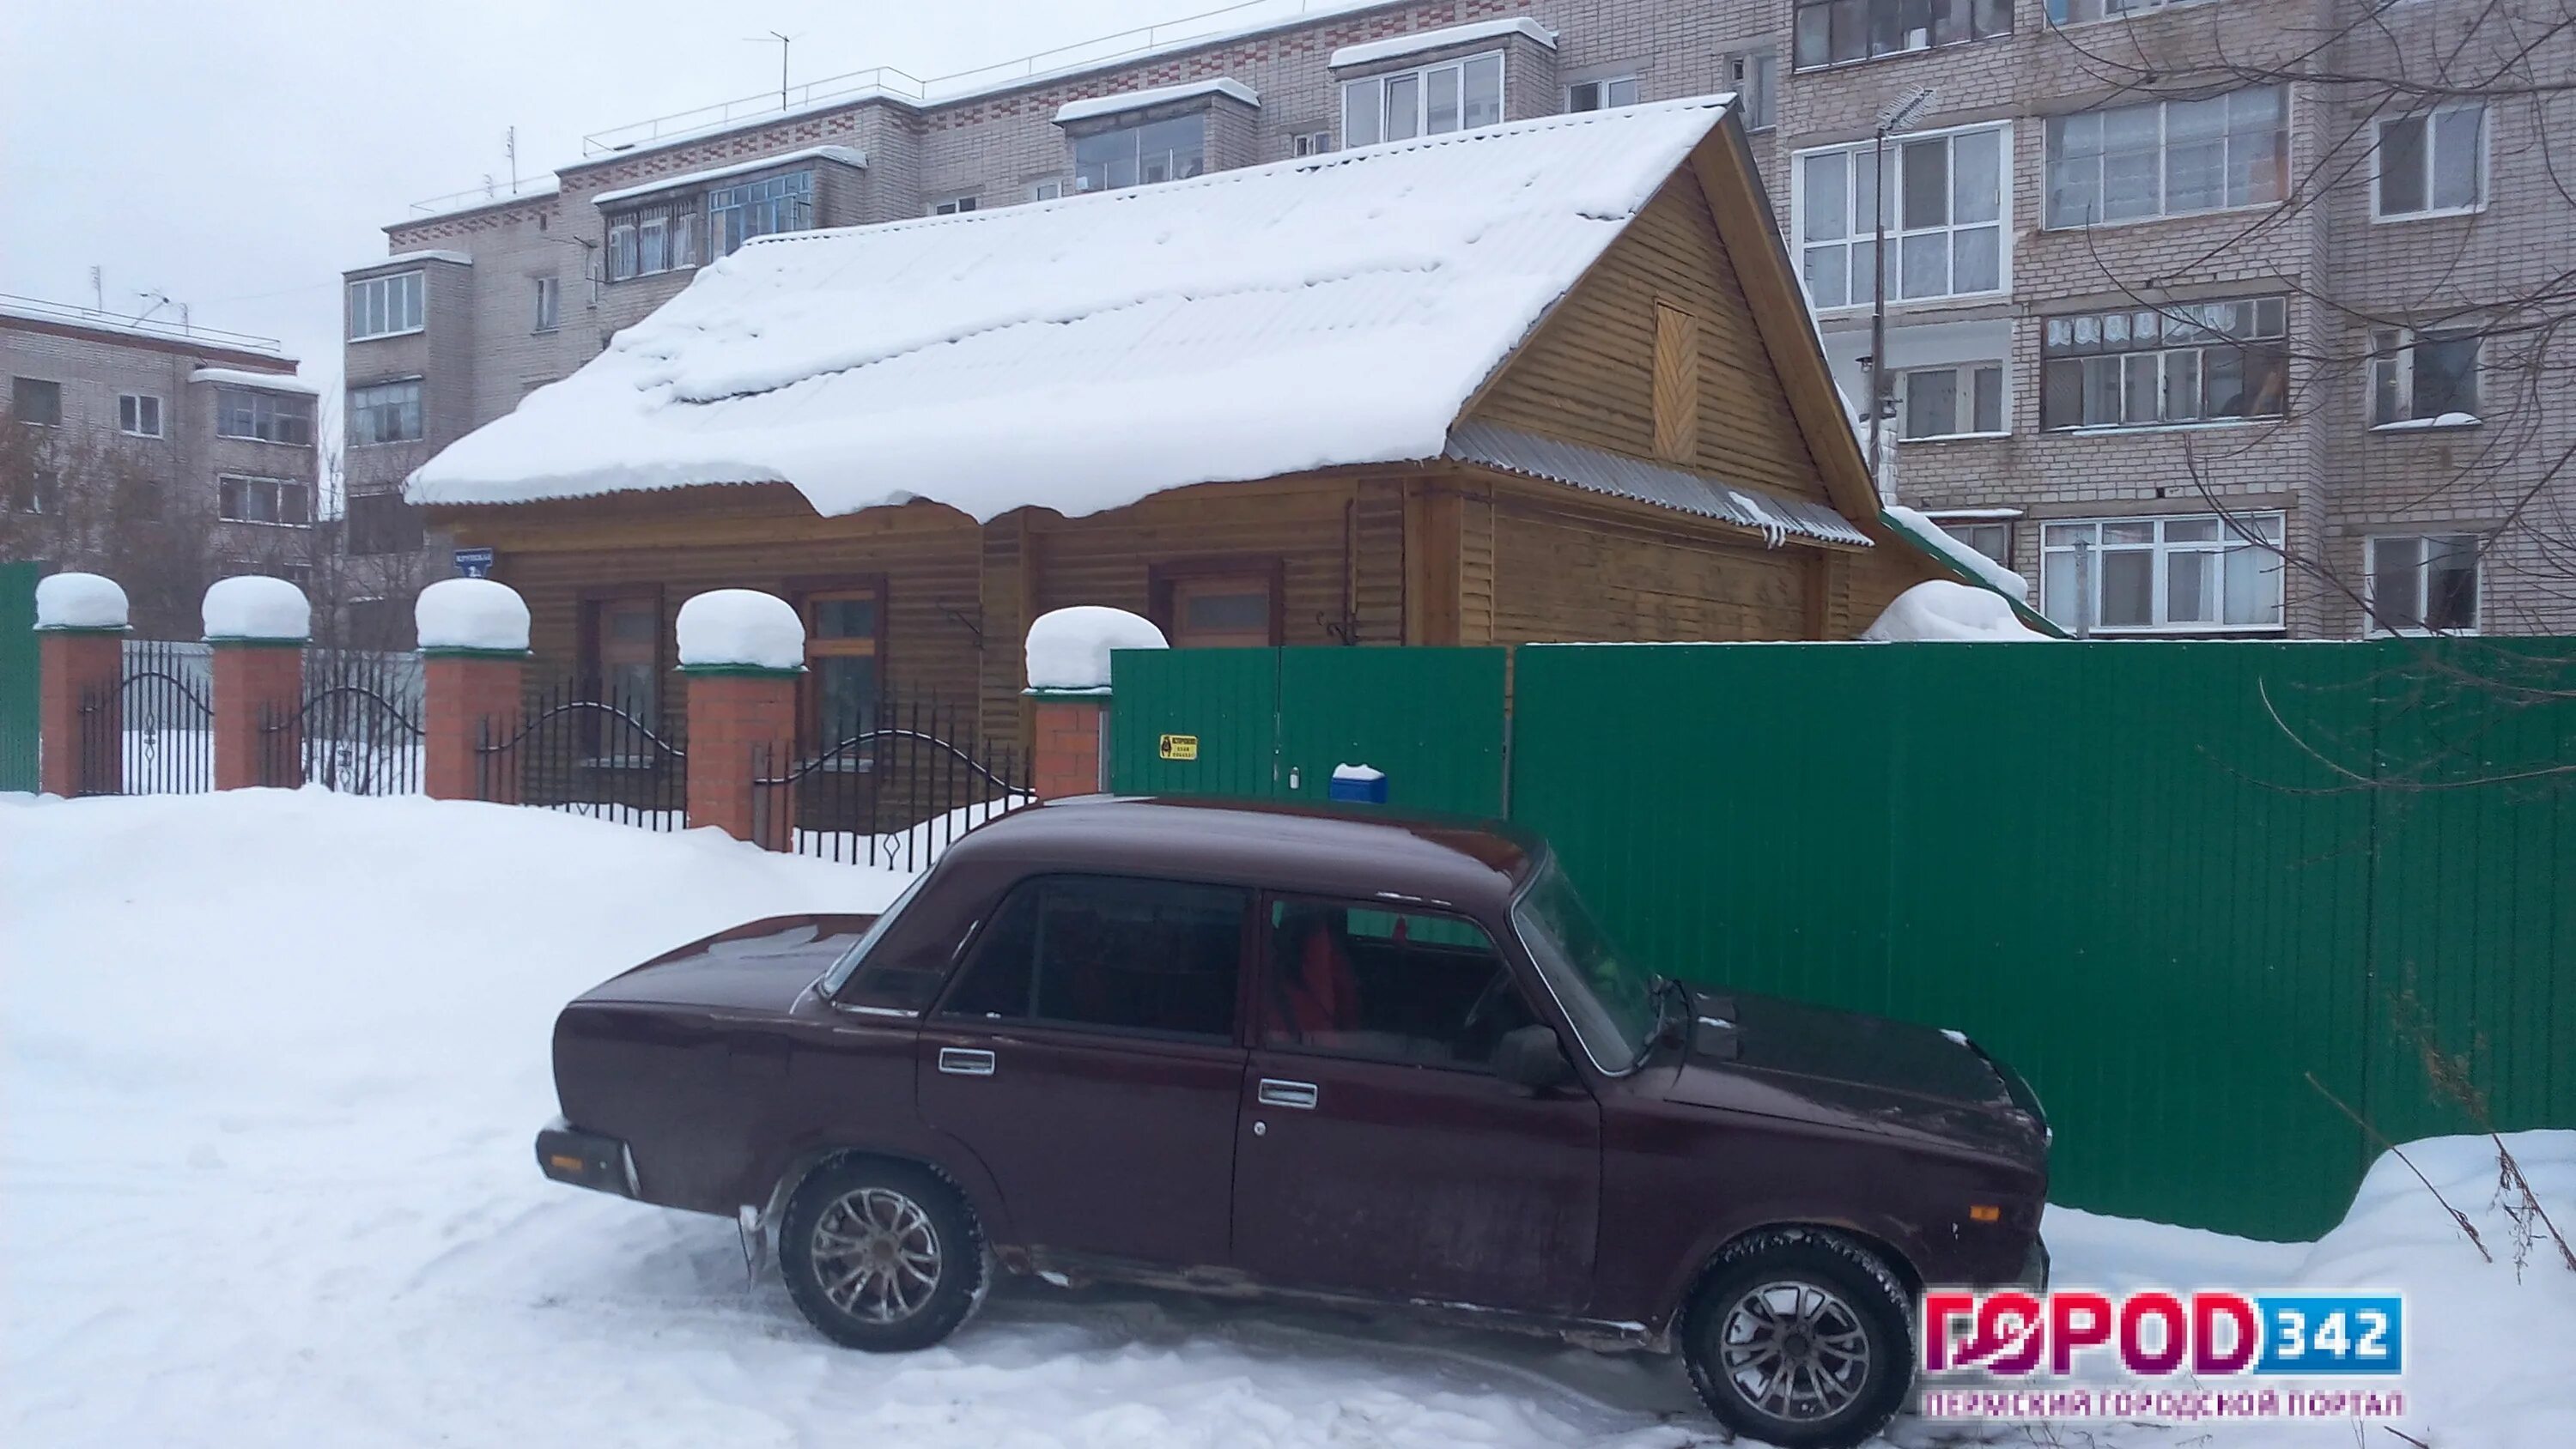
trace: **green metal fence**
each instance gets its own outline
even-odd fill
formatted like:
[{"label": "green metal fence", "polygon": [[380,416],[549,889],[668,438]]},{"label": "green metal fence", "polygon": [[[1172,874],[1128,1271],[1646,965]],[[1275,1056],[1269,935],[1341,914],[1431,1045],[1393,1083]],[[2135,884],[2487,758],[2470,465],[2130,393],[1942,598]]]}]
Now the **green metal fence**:
[{"label": "green metal fence", "polygon": [[[2576,780],[2547,772],[2576,761],[2576,645],[2372,643],[1535,646],[1512,651],[1508,725],[1502,703],[1503,651],[1303,650],[1118,657],[1113,778],[1119,788],[1281,796],[1288,768],[1335,753],[1387,768],[1399,807],[1508,815],[1546,834],[1626,947],[1661,971],[1966,1030],[2029,1073],[2059,1126],[2056,1199],[2067,1204],[2265,1237],[2309,1238],[2337,1221],[2372,1150],[2327,1091],[2400,1139],[2467,1125],[2424,1075],[2428,1045],[2468,1059],[2502,1127],[2576,1124]],[[1201,733],[1203,757],[1252,765],[1199,773],[1139,755],[1184,719],[1222,720]],[[1241,688],[1222,711],[1205,685],[1223,675]],[[1508,758],[1508,796],[1483,762]],[[1265,697],[1259,661],[1277,658]]]},{"label": "green metal fence", "polygon": [[34,627],[34,588],[44,569],[33,562],[0,562],[0,791],[33,791],[38,781],[37,736],[38,727],[39,649]]}]

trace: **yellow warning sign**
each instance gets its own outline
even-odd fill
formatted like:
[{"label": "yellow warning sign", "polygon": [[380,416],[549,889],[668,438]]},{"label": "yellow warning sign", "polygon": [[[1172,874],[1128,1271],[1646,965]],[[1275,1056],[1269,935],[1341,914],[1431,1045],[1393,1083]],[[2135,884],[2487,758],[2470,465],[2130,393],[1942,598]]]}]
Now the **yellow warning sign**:
[{"label": "yellow warning sign", "polygon": [[1198,757],[1199,741],[1196,735],[1164,734],[1159,737],[1159,755],[1163,760],[1193,761]]}]

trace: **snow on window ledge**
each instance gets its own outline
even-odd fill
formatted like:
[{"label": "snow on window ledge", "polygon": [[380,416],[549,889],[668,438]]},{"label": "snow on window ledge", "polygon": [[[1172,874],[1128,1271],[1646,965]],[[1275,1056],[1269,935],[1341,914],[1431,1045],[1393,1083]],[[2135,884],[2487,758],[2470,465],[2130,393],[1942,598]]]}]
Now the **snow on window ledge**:
[{"label": "snow on window ledge", "polygon": [[2481,426],[2484,420],[2476,415],[2460,412],[2451,412],[2428,418],[2407,419],[2374,425],[2369,430],[2374,433],[2397,433],[2460,429]]}]

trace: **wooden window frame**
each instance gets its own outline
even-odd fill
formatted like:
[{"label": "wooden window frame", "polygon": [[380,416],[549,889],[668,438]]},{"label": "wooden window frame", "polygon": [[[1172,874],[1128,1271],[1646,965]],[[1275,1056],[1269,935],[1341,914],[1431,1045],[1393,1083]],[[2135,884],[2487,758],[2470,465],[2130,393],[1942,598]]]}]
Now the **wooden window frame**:
[{"label": "wooden window frame", "polygon": [[[588,586],[577,593],[576,626],[576,683],[596,685],[604,692],[603,624],[608,604],[651,600],[656,621],[653,664],[655,719],[643,722],[657,734],[664,734],[662,715],[668,702],[663,689],[663,677],[669,672],[672,647],[666,591],[660,583]],[[596,750],[595,726],[588,746]]]},{"label": "wooden window frame", "polygon": [[864,654],[876,662],[878,688],[881,698],[888,684],[889,584],[885,573],[792,576],[779,582],[781,590],[795,608],[806,634],[803,658],[809,671],[798,682],[797,718],[799,731],[815,751],[828,750],[840,741],[824,739],[819,716],[820,694],[811,665],[817,654],[813,603],[827,595],[872,593],[875,603],[875,629],[865,641],[866,649],[830,649],[822,653]]},{"label": "wooden window frame", "polygon": [[1269,647],[1279,647],[1285,644],[1285,560],[1278,556],[1192,557],[1149,565],[1149,617],[1170,641],[1177,635],[1176,586],[1186,583],[1233,578],[1265,580],[1268,588]]}]

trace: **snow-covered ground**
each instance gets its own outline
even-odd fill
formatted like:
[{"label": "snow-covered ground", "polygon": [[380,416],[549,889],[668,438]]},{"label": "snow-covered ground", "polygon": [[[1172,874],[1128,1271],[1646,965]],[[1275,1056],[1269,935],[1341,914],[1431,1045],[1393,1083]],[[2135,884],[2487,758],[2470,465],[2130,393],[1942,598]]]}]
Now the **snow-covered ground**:
[{"label": "snow-covered ground", "polygon": [[[535,809],[330,796],[310,791],[60,802],[0,795],[0,1442],[53,1444],[900,1444],[911,1446],[1687,1445],[1716,1441],[1673,1365],[1386,1321],[1244,1309],[1139,1293],[1007,1286],[950,1345],[901,1359],[846,1353],[809,1332],[773,1279],[747,1284],[732,1225],[556,1187],[537,1176],[528,1141],[554,1108],[545,1052],[552,1014],[571,993],[677,941],[768,912],[879,907],[903,882],[895,873],[765,854],[700,831],[667,836]],[[2402,1287],[2415,1314],[2412,1434],[2448,1449],[2553,1449],[2576,1442],[2576,1279],[2535,1258],[2524,1285],[2480,1263],[2410,1178],[2383,1169],[2347,1227],[2318,1246],[2273,1246],[2059,1211],[2048,1222],[2061,1282],[2108,1286],[2334,1284]],[[2063,1426],[2047,1431],[1898,1422],[1898,1444],[2353,1445],[2350,1427]],[[2418,1157],[2497,1242],[2490,1160],[2453,1141]],[[2576,1133],[2518,1138],[2546,1201],[2576,1218]]]}]

